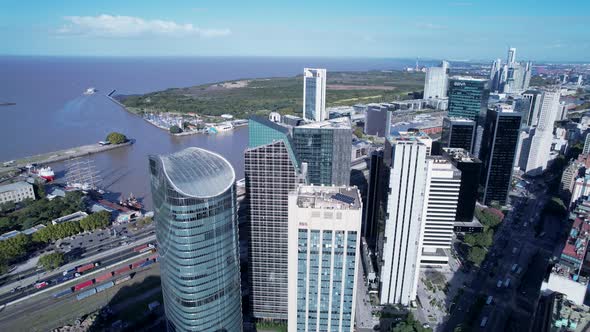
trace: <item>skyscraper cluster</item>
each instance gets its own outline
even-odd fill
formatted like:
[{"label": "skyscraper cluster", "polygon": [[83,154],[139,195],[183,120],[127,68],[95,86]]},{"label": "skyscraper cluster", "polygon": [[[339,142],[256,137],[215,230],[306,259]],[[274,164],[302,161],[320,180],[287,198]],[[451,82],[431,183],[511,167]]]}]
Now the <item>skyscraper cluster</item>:
[{"label": "skyscraper cluster", "polygon": [[519,93],[528,89],[532,73],[532,62],[516,62],[516,48],[509,48],[506,63],[503,65],[501,59],[496,59],[492,64],[490,75],[490,87],[492,91],[507,93]]},{"label": "skyscraper cluster", "polygon": [[[370,170],[364,202],[360,191],[350,184],[351,172],[352,126],[350,118],[344,117],[328,120],[325,108],[326,69],[303,69],[303,119],[272,112],[268,118],[254,116],[249,119],[249,144],[244,156],[247,207],[247,266],[248,304],[255,319],[288,322],[288,331],[352,331],[355,327],[356,289],[359,274],[361,242],[373,254],[380,304],[410,305],[416,298],[420,268],[448,265],[455,223],[474,221],[476,201],[489,205],[506,205],[515,166],[532,175],[540,174],[548,165],[554,121],[558,118],[560,93],[552,90],[526,90],[530,77],[530,64],[516,63],[516,49],[510,48],[506,65],[495,61],[490,79],[461,76],[448,77],[448,63],[443,61],[440,67],[429,68],[426,73],[424,99],[448,98],[448,116],[444,118],[440,143],[416,128],[390,135],[391,110],[379,105],[367,109],[364,132],[384,137],[384,144],[370,156]],[[162,286],[169,330],[239,331],[241,319],[240,277],[238,264],[235,177],[233,169],[225,159],[202,149],[190,148],[175,154],[150,157],[158,240],[162,251]],[[508,92],[504,98],[490,103],[490,89]],[[573,170],[565,187],[572,187]]]}]

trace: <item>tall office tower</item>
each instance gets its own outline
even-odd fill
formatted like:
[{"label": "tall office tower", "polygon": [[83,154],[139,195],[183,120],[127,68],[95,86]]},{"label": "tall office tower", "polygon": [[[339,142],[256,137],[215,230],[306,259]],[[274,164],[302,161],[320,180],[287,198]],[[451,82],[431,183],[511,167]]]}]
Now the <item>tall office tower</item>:
[{"label": "tall office tower", "polygon": [[516,48],[509,48],[508,52],[507,61],[507,62],[509,66],[515,64],[516,62]]},{"label": "tall office tower", "polygon": [[570,201],[573,191],[575,182],[577,178],[585,173],[585,164],[577,160],[572,160],[562,173],[562,177],[560,182],[559,191],[560,196],[564,199],[566,206],[570,203]]},{"label": "tall office tower", "polygon": [[537,122],[531,142],[525,172],[533,176],[541,174],[546,168],[550,157],[551,145],[553,138],[553,133],[554,123],[557,118],[559,110],[560,91],[544,91],[541,96]]},{"label": "tall office tower", "polygon": [[488,80],[484,79],[478,79],[470,77],[452,77],[449,82],[449,98],[448,117],[460,117],[475,121],[477,127],[476,129],[475,140],[472,151],[477,157],[481,145],[481,141],[489,97]]},{"label": "tall office tower", "polygon": [[568,111],[568,107],[566,103],[563,101],[560,102],[558,117],[556,120],[559,121],[566,120],[567,118]]},{"label": "tall office tower", "polygon": [[328,115],[325,109],[326,95],[326,69],[320,69],[304,68],[303,81],[303,116],[306,121],[322,121],[328,119]]},{"label": "tall office tower", "polygon": [[582,153],[585,154],[590,154],[590,134],[586,134],[585,138],[585,142],[584,144]]},{"label": "tall office tower", "polygon": [[523,123],[527,126],[531,127],[537,124],[538,116],[539,111],[542,92],[537,90],[528,90],[523,93],[523,97],[529,101],[529,108],[523,114],[524,119]]},{"label": "tall office tower", "polygon": [[385,197],[384,178],[385,173],[383,155],[383,150],[378,150],[371,153],[370,164],[370,170],[365,208],[364,221],[362,227],[362,235],[366,240],[369,247],[374,250],[377,241],[379,220],[385,215],[383,208],[385,201]]},{"label": "tall office tower", "polygon": [[429,136],[429,135],[423,132],[418,129],[408,129],[408,131],[402,132],[398,132],[396,136],[399,140],[407,139],[410,140],[415,140],[423,144],[426,148],[426,156],[430,156],[432,151],[433,141]]},{"label": "tall office tower", "polygon": [[364,134],[368,135],[372,135],[380,137],[385,137],[390,135],[391,129],[391,120],[392,112],[387,106],[379,104],[369,104],[366,111],[365,116]]},{"label": "tall office tower", "polygon": [[528,89],[530,85],[530,81],[532,76],[532,62],[528,61],[530,62],[526,62],[524,69],[524,74],[523,83],[521,87],[521,91],[524,91]]},{"label": "tall office tower", "polygon": [[432,99],[445,98],[447,97],[448,81],[448,62],[442,60],[441,67],[431,67],[426,70],[424,90],[424,95],[423,99]]},{"label": "tall office tower", "polygon": [[495,91],[499,91],[501,82],[502,68],[501,59],[496,59],[492,64],[490,72],[490,90]]},{"label": "tall office tower", "polygon": [[296,153],[300,163],[304,162],[308,164],[307,173],[309,184],[322,185],[348,185],[350,180],[351,154],[352,131],[350,119],[346,117],[342,117],[321,122],[316,122],[300,126],[293,128],[293,139]]},{"label": "tall office tower", "polygon": [[448,265],[448,257],[444,250],[451,249],[454,224],[456,220],[457,206],[459,197],[461,181],[461,173],[451,162],[448,158],[441,156],[431,156],[426,158],[427,169],[425,193],[422,216],[422,228],[420,241],[422,250],[420,256],[420,263],[423,267],[427,266]]},{"label": "tall office tower", "polygon": [[465,222],[470,222],[473,220],[475,207],[478,194],[478,185],[480,180],[481,168],[482,164],[480,160],[476,158],[466,150],[458,148],[443,148],[443,155],[450,159],[453,164],[461,173],[461,182],[460,186],[456,217],[456,221]]},{"label": "tall office tower", "polygon": [[526,127],[521,123],[521,131],[519,135],[519,138],[515,155],[515,166],[524,171],[526,170],[529,157],[529,153],[531,148],[532,139],[535,133],[536,127]]},{"label": "tall office tower", "polygon": [[475,121],[463,118],[451,118],[445,117],[443,120],[443,128],[441,139],[441,146],[448,148],[461,148],[471,152],[473,151],[473,146],[475,139],[476,129],[476,125]]},{"label": "tall office tower", "polygon": [[199,148],[188,148],[177,153],[149,157],[151,184],[155,215],[156,235],[159,247],[162,290],[167,321],[168,331],[242,331],[240,268],[239,270],[237,210],[234,169],[227,160],[215,153]]},{"label": "tall office tower", "polygon": [[299,165],[296,159],[288,128],[259,117],[252,117],[249,122],[249,147],[245,153],[245,169],[246,187],[250,205],[248,224],[249,244],[248,271],[251,307],[254,317],[264,319],[287,320],[288,312],[288,276],[287,272],[288,262],[288,193],[296,188],[297,183],[301,183]]},{"label": "tall office tower", "polygon": [[362,203],[357,187],[335,186],[299,186],[297,190],[289,195],[289,263],[288,267],[289,279],[289,331],[354,331],[357,279],[360,260]]},{"label": "tall office tower", "polygon": [[388,194],[384,230],[379,239],[378,262],[380,262],[380,303],[409,305],[416,297],[418,279],[420,246],[422,211],[426,177],[426,163],[427,147],[419,139],[410,136],[398,137],[387,138],[384,154],[384,159],[389,172]]},{"label": "tall office tower", "polygon": [[482,143],[482,147],[480,158],[483,164],[483,170],[481,180],[481,184],[483,188],[483,193],[482,202],[488,206],[494,201],[501,205],[505,205],[510,185],[515,158],[515,155],[521,123],[522,114],[514,111],[509,105],[499,104],[494,107],[489,109],[487,113],[486,122]]}]

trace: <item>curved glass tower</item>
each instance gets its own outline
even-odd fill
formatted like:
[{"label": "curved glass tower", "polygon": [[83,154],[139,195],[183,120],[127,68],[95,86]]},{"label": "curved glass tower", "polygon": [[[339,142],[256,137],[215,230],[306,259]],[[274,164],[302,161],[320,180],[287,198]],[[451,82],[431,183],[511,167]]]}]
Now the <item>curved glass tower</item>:
[{"label": "curved glass tower", "polygon": [[242,331],[240,282],[238,250],[238,235],[236,209],[235,174],[232,166],[222,157],[209,151],[197,148],[188,148],[174,154],[149,157],[152,193],[155,212],[156,234],[159,246],[162,289],[169,331]]}]

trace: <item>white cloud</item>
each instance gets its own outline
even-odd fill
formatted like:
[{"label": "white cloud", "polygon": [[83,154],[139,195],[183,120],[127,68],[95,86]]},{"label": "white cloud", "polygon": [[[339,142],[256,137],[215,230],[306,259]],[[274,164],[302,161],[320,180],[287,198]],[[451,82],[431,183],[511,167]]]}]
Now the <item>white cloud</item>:
[{"label": "white cloud", "polygon": [[439,25],[431,23],[418,23],[417,22],[416,27],[421,29],[438,30],[442,30],[447,29],[447,27],[443,25]]},{"label": "white cloud", "polygon": [[69,22],[57,30],[57,33],[64,35],[88,35],[119,38],[144,36],[148,35],[178,37],[194,36],[201,37],[219,37],[231,34],[230,29],[204,29],[197,27],[192,24],[180,24],[173,21],[157,20],[146,20],[138,17],[126,16],[115,16],[103,14],[96,16],[67,16],[63,19]]}]

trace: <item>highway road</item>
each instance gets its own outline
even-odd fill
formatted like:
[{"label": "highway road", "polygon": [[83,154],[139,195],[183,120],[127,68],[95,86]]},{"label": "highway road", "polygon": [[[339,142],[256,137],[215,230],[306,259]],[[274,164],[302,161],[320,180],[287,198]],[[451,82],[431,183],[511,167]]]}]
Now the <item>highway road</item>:
[{"label": "highway road", "polygon": [[[63,266],[49,274],[38,274],[34,273],[25,278],[22,278],[10,284],[6,284],[0,287],[0,305],[8,303],[35,293],[41,290],[34,288],[34,284],[40,281],[47,281],[52,285],[57,284],[57,280],[62,276],[62,272],[75,267],[81,265],[91,262],[100,262],[101,266],[107,266],[134,256],[138,254],[133,252],[133,248],[143,243],[155,242],[155,235],[153,235],[153,229],[149,229],[139,233],[135,236],[130,236],[124,240],[125,245],[118,245],[116,241],[113,245],[106,246],[103,251],[97,252],[93,256],[89,256],[77,261],[71,262]],[[20,287],[15,291],[14,289]]]},{"label": "highway road", "polygon": [[[65,252],[77,260],[94,256],[106,250],[120,246],[124,243],[139,240],[154,234],[155,231],[153,227],[147,227],[133,234],[129,233],[125,226],[118,226],[119,235],[113,237],[111,229],[75,236],[73,240],[66,240],[58,241],[56,244],[60,251]],[[22,280],[38,275],[40,280],[45,275],[45,271],[35,266],[18,272],[14,272],[0,279],[0,286],[3,287],[16,281]]]}]

